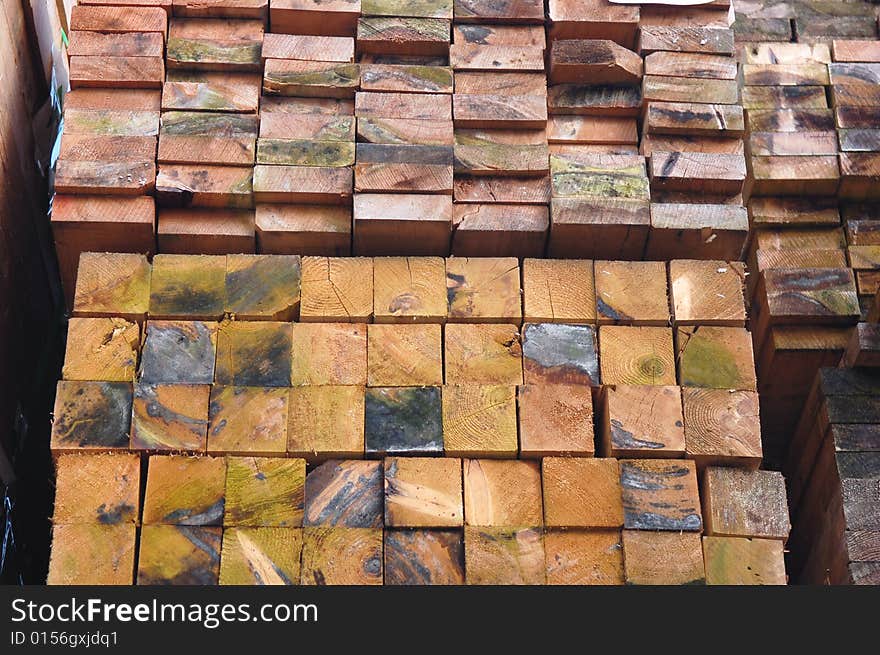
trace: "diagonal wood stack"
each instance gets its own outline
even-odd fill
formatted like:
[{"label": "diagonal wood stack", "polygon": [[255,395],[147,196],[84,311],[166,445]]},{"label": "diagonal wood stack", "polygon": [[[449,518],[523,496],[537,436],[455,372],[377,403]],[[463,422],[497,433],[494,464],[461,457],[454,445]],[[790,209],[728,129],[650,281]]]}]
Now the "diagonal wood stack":
[{"label": "diagonal wood stack", "polygon": [[50,583],[139,584],[768,584],[876,582],[876,471],[868,410],[876,394],[861,370],[820,370],[821,366],[876,366],[877,336],[870,312],[879,277],[876,149],[878,57],[876,17],[860,3],[736,1],[733,27],[730,0],[689,7],[619,5],[600,0],[142,0],[82,0],[71,15],[69,92],[51,221],[70,313],[67,353],[57,390],[51,443],[57,474]]}]

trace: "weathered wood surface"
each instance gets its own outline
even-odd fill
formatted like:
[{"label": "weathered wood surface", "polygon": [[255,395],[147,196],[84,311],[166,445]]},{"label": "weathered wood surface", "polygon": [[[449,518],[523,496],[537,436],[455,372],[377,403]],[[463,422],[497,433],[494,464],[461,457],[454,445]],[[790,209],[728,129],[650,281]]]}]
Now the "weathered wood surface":
[{"label": "weathered wood surface", "polygon": [[132,525],[93,525],[89,524],[67,525],[54,524],[52,531],[52,546],[46,585],[131,585],[134,581],[135,556],[137,551],[136,527]]},{"label": "weathered wood surface", "polygon": [[428,458],[395,457],[384,459],[384,469],[385,527],[420,527],[429,528],[458,527],[463,525],[464,511],[462,500],[462,466],[459,460],[451,458]]},{"label": "weathered wood surface", "polygon": [[139,545],[137,575],[137,585],[216,585],[219,580],[220,558],[222,535],[222,528],[212,527],[177,525],[145,525],[142,530]]},{"label": "weathered wood surface", "polygon": [[473,204],[457,204],[453,206],[453,234],[451,251],[454,256],[492,256],[511,255],[519,257],[540,256],[544,253],[547,232],[549,228],[549,212],[546,207],[495,203]]},{"label": "weathered wood surface", "polygon": [[268,59],[265,65],[263,81],[263,93],[274,95],[337,98],[353,98],[359,86],[360,72],[358,64],[348,63],[274,59]]},{"label": "weathered wood surface", "polygon": [[135,385],[131,425],[130,449],[154,452],[173,452],[177,451],[202,452],[206,450],[210,385],[176,385],[139,383]]},{"label": "weathered wood surface", "polygon": [[783,543],[777,540],[763,539],[748,539],[707,536],[702,539],[706,573],[706,585],[786,585],[785,565],[783,557]]},{"label": "weathered wood surface", "polygon": [[192,457],[171,455],[150,457],[145,492],[143,521],[145,525],[157,524],[187,526],[219,526],[223,524],[226,475],[226,459],[221,457]]},{"label": "weathered wood surface", "polygon": [[263,35],[263,21],[253,20],[220,21],[213,19],[188,18],[175,18],[170,21],[166,59],[169,67],[226,71],[249,71],[256,72],[260,70]]},{"label": "weathered wood surface", "polygon": [[340,322],[341,323],[298,323],[292,325],[293,334],[291,386],[312,385],[350,385],[365,386],[367,379],[367,331],[364,325]]},{"label": "weathered wood surface", "polygon": [[523,326],[523,361],[525,384],[560,383],[582,384],[598,386],[600,381],[595,329],[591,326],[556,324],[551,323],[535,324],[528,323]]},{"label": "weathered wood surface", "polygon": [[379,528],[383,522],[383,474],[381,462],[331,460],[320,465],[307,474],[305,485],[305,500],[303,526],[310,526],[360,528]]},{"label": "weathered wood surface", "polygon": [[622,490],[624,517],[624,525],[626,529],[684,532],[700,532],[703,526],[697,483],[696,468],[693,462],[686,460],[660,460],[639,459],[620,461],[620,482]]},{"label": "weathered wood surface", "polygon": [[162,111],[174,110],[189,111],[221,111],[245,113],[255,113],[259,107],[261,80],[259,74],[205,72],[175,69],[167,72],[166,79],[162,92]]},{"label": "weathered wood surface", "polygon": [[592,457],[595,451],[593,432],[593,408],[591,388],[585,385],[567,384],[522,385],[518,390],[518,415],[520,448],[519,452],[521,459],[557,456],[573,456]]},{"label": "weathered wood surface", "polygon": [[285,387],[291,385],[291,359],[292,325],[288,323],[269,321],[233,321],[221,323],[218,333],[215,383],[243,386]]},{"label": "weathered wood surface", "polygon": [[641,106],[641,93],[638,87],[597,86],[565,84],[551,86],[548,90],[548,113],[555,114],[595,115],[622,117],[638,117]]},{"label": "weathered wood surface", "polygon": [[752,391],[733,391],[726,389],[712,389],[683,387],[682,391],[685,420],[685,438],[687,455],[701,466],[714,464],[731,465],[754,469],[760,465],[763,454],[759,413],[758,394]]},{"label": "weathered wood surface", "polygon": [[547,527],[576,528],[618,528],[623,525],[624,515],[619,467],[617,460],[602,458],[565,458],[547,457],[542,462],[542,479],[544,498],[544,519]]},{"label": "weathered wood surface", "polygon": [[666,267],[663,262],[635,262],[598,261],[594,263],[598,324],[657,325],[664,326],[669,324],[670,316],[667,288]]},{"label": "weathered wood surface", "polygon": [[314,585],[381,585],[383,580],[383,533],[382,529],[337,527],[306,527],[303,531],[303,545],[301,579],[301,584]]},{"label": "weathered wood surface", "polygon": [[289,396],[287,434],[288,439],[287,450],[289,455],[304,458],[311,463],[340,458],[361,458],[364,453],[364,388],[356,386],[302,386],[291,388]]},{"label": "weathered wood surface", "polygon": [[552,42],[549,58],[550,66],[549,80],[553,83],[578,83],[588,79],[593,84],[636,84],[642,79],[642,60],[640,56],[610,40],[557,40]]},{"label": "weathered wood surface", "polygon": [[225,506],[223,520],[224,526],[270,527],[298,527],[302,525],[304,509],[304,488],[306,476],[305,460],[280,457],[231,457],[227,457]]},{"label": "weathered wood surface", "polygon": [[520,296],[520,275],[518,261],[514,258],[477,258],[458,257],[448,259],[446,265],[446,280],[448,313],[447,317],[449,322],[489,322],[520,324],[522,315]]},{"label": "weathered wood surface", "polygon": [[52,521],[54,525],[75,524],[117,525],[138,523],[140,507],[140,461],[136,454],[59,455],[55,464],[55,490],[54,511]]},{"label": "weathered wood surface", "polygon": [[445,455],[455,457],[514,457],[517,451],[516,398],[516,388],[512,386],[447,385],[443,390],[442,398],[443,416],[443,435]]},{"label": "weathered wood surface", "polygon": [[444,349],[444,361],[445,379],[448,384],[499,384],[518,385],[523,383],[523,352],[518,329],[515,325],[495,324],[476,324],[470,325],[449,323],[445,328]]},{"label": "weathered wood surface", "polygon": [[368,331],[368,386],[385,387],[400,386],[441,385],[443,381],[443,354],[441,330],[439,325],[370,325]]},{"label": "weathered wood surface", "polygon": [[600,428],[604,456],[621,458],[628,457],[682,457],[685,451],[685,440],[680,388],[675,386],[610,385],[603,388],[604,400]]},{"label": "weathered wood surface", "polygon": [[461,531],[453,530],[414,529],[399,531],[385,531],[384,536],[384,584],[389,585],[413,585],[464,584],[465,579],[464,564],[464,545]]},{"label": "weathered wood surface", "polygon": [[781,473],[768,471],[745,471],[727,468],[711,467],[706,471],[703,481],[703,495],[706,533],[710,535],[769,538],[785,541],[791,528],[784,482]]},{"label": "weathered wood surface", "polygon": [[509,585],[544,584],[546,580],[543,535],[540,528],[500,528],[465,526],[465,546],[466,580],[467,584],[483,585]]},{"label": "weathered wood surface", "polygon": [[108,451],[127,450],[131,425],[133,392],[131,384],[126,382],[63,381],[57,383],[50,446],[52,452],[83,451]]},{"label": "weathered wood surface", "polygon": [[269,10],[269,17],[273,32],[288,34],[310,34],[326,36],[355,36],[357,22],[361,12],[361,0],[273,0]]},{"label": "weathered wood surface", "polygon": [[140,331],[137,324],[117,318],[71,318],[68,322],[67,342],[62,375],[63,380],[132,381],[136,369],[140,344]]},{"label": "weathered wood surface", "polygon": [[226,454],[282,455],[287,451],[288,395],[287,389],[216,385],[211,390],[209,409],[208,441],[207,449],[209,453]]},{"label": "weathered wood surface", "polygon": [[679,381],[681,386],[756,391],[755,367],[751,335],[744,327],[720,327],[708,325],[679,327],[677,334],[677,358],[679,369]]},{"label": "weathered wood surface", "polygon": [[378,17],[363,17],[358,20],[356,45],[359,53],[429,56],[446,56],[450,50],[450,23],[449,19],[430,18],[393,17],[382,16]]},{"label": "weathered wood surface", "polygon": [[599,38],[611,39],[625,47],[632,48],[635,44],[639,23],[639,7],[610,5],[602,0],[549,0],[547,5],[548,33],[551,39],[566,39]]},{"label": "weathered wood surface", "polygon": [[599,334],[601,377],[603,384],[631,384],[674,385],[676,381],[672,332],[669,328],[655,327],[606,325],[599,328]]},{"label": "weathered wood surface", "polygon": [[645,530],[623,530],[622,542],[624,554],[626,583],[637,585],[701,585],[705,583],[705,572],[701,540],[698,534],[686,532],[653,532]]},{"label": "weathered wood surface", "polygon": [[302,545],[302,531],[298,528],[282,528],[264,527],[250,528],[233,527],[224,530],[220,562],[219,585],[291,585],[299,583]]},{"label": "weathered wood surface", "polygon": [[264,61],[270,59],[281,59],[349,63],[354,61],[355,53],[355,46],[354,39],[350,37],[318,36],[303,34],[284,34],[266,33],[263,37],[261,56]]},{"label": "weathered wood surface", "polygon": [[602,530],[600,531],[579,531],[547,532],[544,536],[544,543],[547,566],[546,573],[548,585],[619,585],[624,583],[623,556],[619,530]]},{"label": "weathered wood surface", "polygon": [[365,404],[365,449],[367,454],[373,456],[391,454],[411,455],[426,454],[442,454],[444,447],[444,438],[440,397],[442,392],[439,387],[375,387],[367,389]]}]

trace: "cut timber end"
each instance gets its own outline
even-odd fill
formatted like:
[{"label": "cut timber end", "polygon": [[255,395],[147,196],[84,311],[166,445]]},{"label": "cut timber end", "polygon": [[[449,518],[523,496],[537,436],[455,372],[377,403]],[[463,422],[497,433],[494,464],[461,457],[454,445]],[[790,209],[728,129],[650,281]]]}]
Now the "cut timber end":
[{"label": "cut timber end", "polygon": [[390,454],[411,455],[442,453],[444,444],[440,387],[375,387],[366,389],[365,400],[365,452],[371,456]]},{"label": "cut timber end", "polygon": [[600,382],[598,354],[595,328],[587,325],[547,324],[530,324],[523,325],[522,336],[522,347],[524,380],[526,384],[557,383],[565,383],[598,386]]},{"label": "cut timber end", "polygon": [[462,473],[460,460],[448,458],[424,458],[403,457],[399,458],[387,458],[384,463],[385,527],[418,527],[433,528],[462,526],[464,514],[462,502]]},{"label": "cut timber end", "polygon": [[286,387],[291,385],[292,340],[293,324],[282,322],[258,321],[248,322],[226,321],[220,324],[218,334],[217,357],[215,371],[215,383],[242,386]]},{"label": "cut timber end", "polygon": [[469,325],[447,324],[445,331],[445,379],[448,384],[506,384],[517,385],[523,383],[522,362],[522,349],[517,326],[498,324],[477,324]]},{"label": "cut timber end", "polygon": [[376,323],[444,323],[446,318],[445,269],[445,261],[438,257],[376,257],[374,261],[374,319]]},{"label": "cut timber end", "polygon": [[410,529],[412,530],[386,531],[384,535],[384,584],[389,585],[421,585],[432,584],[461,585],[465,582],[463,537],[461,530]]},{"label": "cut timber end", "polygon": [[536,462],[509,460],[490,460],[468,459],[463,464],[465,523],[470,526],[543,526],[541,479],[540,465]]},{"label": "cut timber end", "polygon": [[223,315],[225,299],[226,256],[194,256],[169,254],[154,256],[150,292],[150,317],[162,319],[185,318],[208,320],[217,320]]},{"label": "cut timber end", "polygon": [[702,483],[702,493],[706,526],[706,534],[716,536],[741,537],[777,539],[783,542],[787,539],[791,528],[784,480],[780,473],[767,471],[748,471],[710,466],[705,472]]},{"label": "cut timber end", "polygon": [[293,331],[291,367],[291,376],[290,381],[293,386],[308,385],[366,385],[368,368],[367,355],[367,329],[365,325],[344,323],[324,323],[320,324],[296,323],[291,326]]},{"label": "cut timber end", "polygon": [[219,585],[293,585],[299,583],[302,545],[302,530],[298,528],[235,528],[226,528],[223,537],[219,581]]},{"label": "cut timber end", "polygon": [[734,391],[726,389],[703,389],[687,387],[682,389],[685,421],[686,454],[701,466],[716,464],[729,464],[755,469],[759,466],[763,455],[758,400],[758,393],[751,391]]},{"label": "cut timber end", "polygon": [[676,383],[675,361],[672,332],[669,328],[654,327],[602,326],[599,330],[599,338],[601,377],[603,384],[631,384],[672,385]]},{"label": "cut timber end", "polygon": [[594,454],[593,409],[591,387],[574,384],[542,384],[521,386],[518,390],[518,412],[520,447],[520,458],[537,458],[568,455],[591,458]]},{"label": "cut timber end", "polygon": [[588,260],[561,260],[525,259],[523,263],[523,280],[524,320],[528,322],[541,323],[583,323],[592,324],[596,322],[595,285],[592,262]]},{"label": "cut timber end", "polygon": [[303,521],[304,526],[344,527],[351,528],[380,528],[383,524],[383,475],[382,462],[341,460],[330,460],[318,466],[307,474],[305,486],[305,511]]},{"label": "cut timber end", "polygon": [[616,324],[665,326],[669,324],[669,303],[667,295],[666,266],[664,262],[634,262],[596,261],[594,265],[595,272],[598,321],[600,325]]},{"label": "cut timber end", "polygon": [[573,528],[620,528],[624,522],[624,510],[621,493],[620,474],[617,461],[613,459],[585,458],[564,458],[548,457],[543,460],[542,471],[544,502],[544,521],[548,527]]},{"label": "cut timber end", "polygon": [[149,305],[149,296],[151,268],[145,256],[137,254],[84,252],[80,257],[73,306],[73,315],[85,317],[116,317],[141,322],[145,316]]},{"label": "cut timber end", "polygon": [[221,457],[151,456],[149,462],[144,504],[143,521],[145,525],[155,524],[189,526],[219,526],[223,524],[226,472],[226,459]]},{"label": "cut timber end", "polygon": [[444,448],[447,456],[460,457],[514,457],[517,451],[516,400],[516,388],[511,386],[453,386],[444,386],[442,395]]},{"label": "cut timber end", "polygon": [[131,585],[134,580],[134,567],[137,544],[136,526],[132,524],[118,525],[84,524],[66,525],[54,524],[52,532],[52,546],[46,585]]},{"label": "cut timber end", "polygon": [[303,531],[303,543],[301,585],[381,585],[383,581],[383,530],[378,528],[320,527],[305,527]]},{"label": "cut timber end", "polygon": [[466,582],[473,585],[540,585],[546,582],[543,536],[541,528],[481,527],[466,526],[464,538],[465,544]]},{"label": "cut timber end", "polygon": [[446,260],[446,280],[448,311],[447,320],[451,322],[495,322],[520,324],[522,316],[520,289],[520,275],[518,261],[514,258],[452,258]]},{"label": "cut timber end", "polygon": [[211,389],[207,449],[210,454],[226,454],[282,455],[287,451],[288,399],[288,390],[284,388],[269,388],[215,385]]},{"label": "cut timber end", "polygon": [[638,459],[620,461],[620,481],[622,490],[624,513],[624,527],[628,529],[699,533],[703,526],[697,482],[696,468],[693,462],[686,460],[659,460]]},{"label": "cut timber end", "polygon": [[52,521],[54,525],[75,524],[91,524],[107,526],[138,523],[140,508],[140,458],[135,454],[104,454],[74,455],[60,455],[56,460],[55,501]]},{"label": "cut timber end", "polygon": [[568,530],[559,532],[548,532],[544,534],[547,584],[552,585],[623,585],[624,579],[623,549],[619,530]]},{"label": "cut timber end", "polygon": [[132,416],[132,384],[127,382],[87,382],[62,380],[57,383],[50,447],[53,452],[112,451],[127,450]]},{"label": "cut timber end", "polygon": [[303,459],[285,458],[227,457],[225,510],[223,518],[223,526],[274,527],[301,527],[303,518],[306,469],[306,464]]},{"label": "cut timber end", "polygon": [[135,387],[132,415],[130,446],[132,450],[157,451],[189,451],[204,452],[206,447],[210,385],[165,385],[139,383]]},{"label": "cut timber end", "polygon": [[302,261],[302,294],[300,316],[302,321],[324,321],[369,322],[373,314],[373,258],[344,258],[304,257]]},{"label": "cut timber end", "polygon": [[218,527],[201,527],[169,525],[147,525],[142,529],[139,549],[137,583],[141,585],[217,585],[219,577],[222,529]]},{"label": "cut timber end", "polygon": [[437,325],[378,325],[368,325],[368,386],[398,386],[443,385],[443,352],[441,326]]},{"label": "cut timber end", "polygon": [[783,585],[787,583],[783,554],[784,548],[781,540],[703,536],[703,549],[706,571],[706,585]]},{"label": "cut timber end", "polygon": [[685,437],[680,388],[675,386],[610,385],[604,388],[604,399],[601,426],[603,456],[620,458],[627,457],[683,457],[685,452]]},{"label": "cut timber end", "polygon": [[311,463],[337,458],[360,458],[364,456],[364,388],[356,386],[301,386],[290,389],[287,432],[288,438],[287,450],[289,455],[304,458]]},{"label": "cut timber end", "polygon": [[705,572],[700,534],[691,533],[655,532],[636,530],[623,530],[623,546],[627,584],[636,585],[705,585]]},{"label": "cut timber end", "polygon": [[76,380],[133,381],[136,368],[140,343],[140,331],[137,325],[117,318],[71,318],[68,322],[67,348],[62,373],[63,380]]}]

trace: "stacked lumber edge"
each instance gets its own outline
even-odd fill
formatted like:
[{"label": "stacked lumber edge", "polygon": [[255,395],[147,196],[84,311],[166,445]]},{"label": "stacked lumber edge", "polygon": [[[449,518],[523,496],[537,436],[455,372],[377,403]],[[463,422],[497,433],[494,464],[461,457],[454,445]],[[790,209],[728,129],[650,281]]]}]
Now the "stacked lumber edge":
[{"label": "stacked lumber edge", "polygon": [[878,215],[878,72],[877,19],[874,8],[865,3],[790,2],[772,6],[747,2],[737,6],[736,38],[743,69],[743,102],[746,110],[751,191],[749,206],[751,229],[746,259],[750,272],[751,324],[757,363],[766,464],[784,471],[793,523],[786,568],[793,582],[812,584],[877,584],[880,555],[877,422],[877,270],[875,226]]},{"label": "stacked lumber edge", "polygon": [[425,2],[339,0],[331,3],[308,0],[188,2],[89,0],[73,8],[70,39],[71,93],[67,96],[52,227],[69,303],[81,251],[199,254],[396,255],[558,257],[665,260],[677,258],[739,259],[749,228],[741,194],[746,172],[742,138],[744,127],[727,1],[696,9],[610,5],[607,0],[528,2],[452,0]]},{"label": "stacked lumber edge", "polygon": [[575,584],[786,583],[782,549],[790,528],[782,474],[759,470],[762,454],[751,339],[746,329],[741,264],[680,259],[669,263],[526,259],[522,267],[513,258],[338,258],[267,255],[154,255],[85,253],[81,260],[63,376],[58,384],[51,444],[58,470],[50,582],[393,584]]},{"label": "stacked lumber edge", "polygon": [[727,0],[690,8],[612,5],[606,0],[80,0],[72,15],[69,56],[73,91],[67,95],[52,226],[71,318],[64,369],[58,385],[51,442],[57,473],[50,584],[714,584],[877,583],[878,541],[874,415],[878,279],[877,201],[880,56],[875,15],[859,3],[787,2],[765,15],[762,2],[737,2],[736,42]]}]

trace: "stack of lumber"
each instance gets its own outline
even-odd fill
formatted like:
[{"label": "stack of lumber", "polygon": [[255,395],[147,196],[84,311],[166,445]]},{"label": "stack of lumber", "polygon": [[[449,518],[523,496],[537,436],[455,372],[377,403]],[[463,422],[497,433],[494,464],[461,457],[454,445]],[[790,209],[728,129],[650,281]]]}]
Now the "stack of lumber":
[{"label": "stack of lumber", "polygon": [[807,402],[786,462],[786,477],[789,483],[792,517],[789,565],[794,580],[807,584],[880,584],[880,464],[880,376],[875,368],[826,368],[819,371]]},{"label": "stack of lumber", "polygon": [[637,152],[638,137],[637,124],[641,96],[639,87],[643,76],[643,60],[635,51],[640,8],[629,6],[613,6],[601,1],[550,0],[548,4],[549,74],[548,108],[551,115],[547,127],[547,138],[551,145],[551,228],[548,249],[549,256],[638,260],[642,258],[650,225],[650,192],[644,157]]},{"label": "stack of lumber", "polygon": [[730,2],[713,2],[710,6],[689,8],[643,7],[641,13],[639,50],[645,58],[645,73],[642,85],[642,137],[640,151],[648,157],[651,198],[651,229],[646,248],[646,259],[669,259],[688,256],[709,259],[737,259],[741,257],[748,230],[748,222],[742,194],[747,172],[742,138],[745,129],[734,49],[733,33],[728,24]]},{"label": "stack of lumber", "polygon": [[785,584],[782,547],[789,525],[780,473],[709,467],[704,476],[702,507],[693,461],[547,457],[542,461],[409,457],[389,457],[379,460],[328,460],[308,470],[304,459],[250,456],[151,455],[143,467],[133,454],[70,454],[58,456],[53,550],[48,583],[233,585],[270,584],[340,585],[513,584]]},{"label": "stack of lumber", "polygon": [[878,32],[876,9],[871,3],[860,0],[735,0],[736,22],[734,27],[737,40],[745,43],[762,42],[776,42],[827,43],[836,38],[877,38]]},{"label": "stack of lumber", "polygon": [[106,250],[152,254],[155,250],[155,207],[153,195],[157,177],[156,159],[163,85],[165,81],[165,43],[168,25],[168,13],[159,6],[119,7],[92,4],[74,7],[71,16],[70,53],[70,79],[72,90],[66,97],[61,149],[55,173],[55,193],[52,215],[52,225],[63,284],[69,299],[72,293],[80,251]]},{"label": "stack of lumber", "polygon": [[547,125],[548,92],[545,59],[544,3],[540,1],[511,2],[504,0],[457,0],[453,3],[454,19],[449,61],[455,75],[453,99],[455,181],[451,254],[465,256],[493,256],[540,257],[544,254],[549,226],[548,179],[549,163]]},{"label": "stack of lumber", "polygon": [[[742,44],[744,95],[747,118],[752,197],[749,202],[750,232],[747,258],[753,335],[762,405],[762,424],[765,435],[773,435],[773,440],[765,440],[765,455],[774,466],[780,467],[817,369],[837,364],[860,312],[854,277],[847,263],[846,242],[836,195],[841,180],[834,112],[828,102],[830,47],[825,43],[789,43],[757,42]],[[773,373],[780,370],[791,371],[784,379]]]},{"label": "stack of lumber", "polygon": [[[745,321],[742,264],[719,261],[644,262],[525,259],[408,257],[340,258],[269,255],[155,255],[85,253],[81,259],[62,380],[58,383],[51,444],[58,475],[51,582],[388,584],[469,583],[785,584],[782,549],[789,530],[782,476],[758,470],[762,457],[753,356]],[[141,462],[146,468],[146,492],[140,495]]]}]

